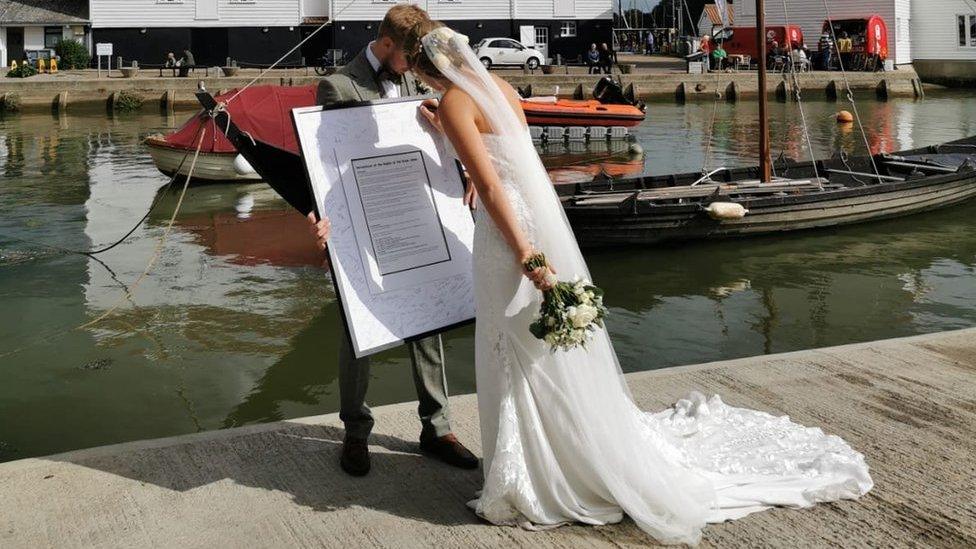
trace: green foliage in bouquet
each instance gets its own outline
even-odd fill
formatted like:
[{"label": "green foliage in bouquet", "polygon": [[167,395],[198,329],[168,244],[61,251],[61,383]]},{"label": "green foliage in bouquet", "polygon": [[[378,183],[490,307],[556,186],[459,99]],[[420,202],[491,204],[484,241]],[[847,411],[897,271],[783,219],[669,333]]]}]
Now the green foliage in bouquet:
[{"label": "green foliage in bouquet", "polygon": [[[579,279],[570,282],[556,281],[552,288],[543,292],[543,302],[538,313],[529,328],[533,336],[546,342],[554,353],[557,349],[570,350],[579,346],[584,347],[592,333],[603,326],[603,320],[607,313],[607,309],[603,304],[603,289]],[[549,266],[543,254],[537,254],[523,264],[527,271]]]},{"label": "green foliage in bouquet", "polygon": [[71,39],[63,39],[58,41],[55,47],[55,51],[60,58],[59,65],[59,69],[84,69],[88,67],[91,59],[91,56],[87,48],[81,42]]}]

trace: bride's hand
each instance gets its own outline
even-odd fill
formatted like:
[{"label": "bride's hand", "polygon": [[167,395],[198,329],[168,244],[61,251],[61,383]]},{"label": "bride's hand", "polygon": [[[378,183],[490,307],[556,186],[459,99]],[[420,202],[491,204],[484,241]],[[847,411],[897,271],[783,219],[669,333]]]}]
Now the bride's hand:
[{"label": "bride's hand", "polygon": [[[535,287],[541,291],[546,291],[552,288],[555,282],[555,276],[556,272],[554,268],[548,264],[544,267],[538,267],[531,271],[527,270],[523,267],[523,274],[533,282]],[[524,265],[524,262],[537,252],[532,252],[524,254],[520,261],[520,265]]]},{"label": "bride's hand", "polygon": [[438,132],[443,133],[444,131],[438,115],[436,112],[439,105],[439,100],[434,98],[424,100],[419,108],[421,113]]}]

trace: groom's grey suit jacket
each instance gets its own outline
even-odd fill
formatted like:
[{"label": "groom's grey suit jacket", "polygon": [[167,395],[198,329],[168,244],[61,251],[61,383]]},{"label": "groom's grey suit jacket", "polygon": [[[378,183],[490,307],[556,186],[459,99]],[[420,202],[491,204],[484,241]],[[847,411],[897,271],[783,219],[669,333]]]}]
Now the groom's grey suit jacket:
[{"label": "groom's grey suit jacket", "polygon": [[[382,98],[382,88],[375,72],[369,62],[364,48],[353,60],[319,82],[317,93],[317,105],[330,105],[338,103],[373,100]],[[415,79],[411,73],[407,72],[402,77],[399,89],[400,97],[429,93],[427,89]]]},{"label": "groom's grey suit jacket", "polygon": [[[440,335],[435,336],[408,343],[413,369],[413,377],[419,402],[418,411],[422,424],[421,439],[450,434],[448,397],[444,369],[443,349]],[[365,401],[369,378],[369,357],[356,359],[347,336],[341,332],[339,346],[340,419],[344,422],[347,435],[365,439],[369,434],[373,425],[373,417]],[[369,62],[364,49],[349,63],[320,81],[317,91],[317,104],[328,105],[382,99],[382,87],[375,72]],[[428,92],[408,73],[403,75],[399,90],[400,97],[423,94]]]}]

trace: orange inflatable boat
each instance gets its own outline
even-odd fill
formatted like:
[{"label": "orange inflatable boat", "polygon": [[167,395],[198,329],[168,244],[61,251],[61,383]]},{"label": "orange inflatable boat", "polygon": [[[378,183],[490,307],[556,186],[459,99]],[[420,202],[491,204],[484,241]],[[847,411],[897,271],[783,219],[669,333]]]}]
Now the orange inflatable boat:
[{"label": "orange inflatable boat", "polygon": [[638,106],[625,104],[608,104],[595,100],[558,99],[554,97],[530,97],[521,101],[529,125],[544,126],[616,126],[631,127],[636,126],[644,120],[646,114]]}]

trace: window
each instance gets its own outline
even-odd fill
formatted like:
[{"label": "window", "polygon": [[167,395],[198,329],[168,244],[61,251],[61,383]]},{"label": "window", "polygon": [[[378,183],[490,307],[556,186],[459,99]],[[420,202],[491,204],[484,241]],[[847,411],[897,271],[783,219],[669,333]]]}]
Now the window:
[{"label": "window", "polygon": [[577,36],[577,25],[576,21],[562,21],[560,29],[560,37],[573,37]]},{"label": "window", "polygon": [[957,15],[958,46],[963,47],[972,47],[976,48],[976,15]]},{"label": "window", "polygon": [[61,26],[44,27],[44,47],[52,49],[56,47],[57,43],[62,39],[63,33]]}]

